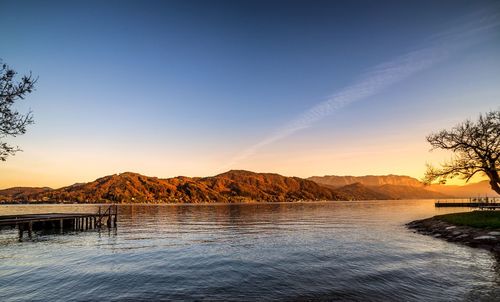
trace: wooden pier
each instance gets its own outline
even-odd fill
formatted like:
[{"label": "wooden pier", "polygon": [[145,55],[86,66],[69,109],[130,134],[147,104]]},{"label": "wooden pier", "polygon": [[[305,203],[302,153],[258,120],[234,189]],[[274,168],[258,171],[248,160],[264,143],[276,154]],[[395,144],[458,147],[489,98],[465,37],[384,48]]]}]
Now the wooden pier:
[{"label": "wooden pier", "polygon": [[495,209],[500,208],[500,198],[492,197],[473,197],[475,198],[453,199],[437,200],[435,203],[435,207],[466,207],[484,209],[494,210]]},{"label": "wooden pier", "polygon": [[112,205],[103,211],[100,205],[97,213],[57,213],[35,214],[7,215],[0,216],[0,228],[5,227],[17,227],[19,231],[19,240],[23,238],[24,232],[27,232],[29,238],[32,236],[33,231],[40,230],[58,230],[61,234],[64,230],[83,231],[98,228],[105,226],[109,228],[116,227],[117,225],[118,209],[117,205]]}]

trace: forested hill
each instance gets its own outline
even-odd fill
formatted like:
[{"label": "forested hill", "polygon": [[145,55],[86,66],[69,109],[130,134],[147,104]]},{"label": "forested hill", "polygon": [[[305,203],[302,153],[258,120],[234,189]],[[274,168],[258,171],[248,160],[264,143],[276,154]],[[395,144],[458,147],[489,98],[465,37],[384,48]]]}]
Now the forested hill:
[{"label": "forested hill", "polygon": [[257,201],[269,202],[307,200],[338,200],[346,198],[334,190],[320,185],[312,181],[294,177],[287,177],[276,174],[266,173],[257,173],[239,170],[233,170],[211,177],[198,178],[184,177],[177,177],[165,179],[151,177],[129,172],[106,176],[88,183],[74,185],[57,189],[38,192],[26,191],[26,194],[8,195],[8,190],[0,190],[0,200],[8,201],[17,200],[21,201],[30,200],[60,202],[64,201],[93,203],[102,202],[125,202],[129,203],[142,202],[194,203],[215,202],[229,203],[234,202]]},{"label": "forested hill", "polygon": [[465,186],[425,186],[413,177],[395,175],[355,177],[336,176],[314,177],[307,179],[295,177],[288,177],[272,173],[258,173],[241,170],[232,170],[215,176],[207,177],[178,177],[162,179],[130,172],[106,176],[87,183],[80,183],[57,189],[45,187],[34,188],[30,187],[18,187],[0,190],[0,202],[69,202],[92,203],[108,202],[129,203],[205,203],[218,202],[223,203],[246,202],[270,202],[332,200],[371,200],[404,199],[443,198],[464,195],[474,196],[473,192],[488,189],[483,187],[488,185],[484,182]]}]

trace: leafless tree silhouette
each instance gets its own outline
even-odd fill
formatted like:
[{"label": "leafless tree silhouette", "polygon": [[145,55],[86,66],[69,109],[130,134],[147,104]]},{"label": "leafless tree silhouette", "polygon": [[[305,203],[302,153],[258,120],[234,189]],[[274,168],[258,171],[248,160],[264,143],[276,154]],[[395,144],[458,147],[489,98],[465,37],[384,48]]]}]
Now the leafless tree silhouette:
[{"label": "leafless tree silhouette", "polygon": [[481,114],[476,121],[467,120],[461,123],[449,130],[445,130],[429,135],[426,139],[431,145],[433,149],[440,149],[449,150],[454,153],[452,160],[444,163],[438,168],[428,165],[423,181],[429,184],[434,182],[445,183],[447,179],[459,177],[468,181],[476,174],[481,174],[488,177],[491,188],[500,195],[500,179],[499,175],[500,165],[500,110],[496,110]]},{"label": "leafless tree silhouette", "polygon": [[24,99],[26,95],[32,92],[37,79],[32,76],[31,71],[29,75],[25,75],[18,81],[15,80],[16,72],[7,65],[0,61],[0,160],[4,161],[9,157],[22,150],[17,146],[10,146],[5,140],[8,136],[15,137],[25,133],[27,126],[34,123],[32,111],[25,114],[22,114],[15,109],[14,105],[16,101]]}]

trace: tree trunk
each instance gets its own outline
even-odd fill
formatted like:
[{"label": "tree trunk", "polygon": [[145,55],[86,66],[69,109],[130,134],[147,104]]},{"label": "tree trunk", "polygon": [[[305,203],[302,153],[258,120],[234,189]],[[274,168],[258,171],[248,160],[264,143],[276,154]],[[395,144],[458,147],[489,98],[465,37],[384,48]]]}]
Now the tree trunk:
[{"label": "tree trunk", "polygon": [[490,179],[490,185],[493,190],[500,195],[500,177],[498,173],[498,171],[494,170],[489,173],[487,173]]}]

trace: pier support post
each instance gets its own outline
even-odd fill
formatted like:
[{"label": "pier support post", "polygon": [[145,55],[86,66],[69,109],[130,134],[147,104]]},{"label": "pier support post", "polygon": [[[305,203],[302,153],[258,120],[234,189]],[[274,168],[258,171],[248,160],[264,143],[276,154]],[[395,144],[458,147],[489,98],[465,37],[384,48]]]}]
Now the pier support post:
[{"label": "pier support post", "polygon": [[99,217],[98,227],[101,228],[102,224],[102,215],[101,206],[99,206],[98,211],[98,219]]},{"label": "pier support post", "polygon": [[19,223],[18,225],[19,237],[19,241],[22,241],[23,235],[24,227],[22,223]]},{"label": "pier support post", "polygon": [[31,220],[28,224],[28,235],[31,240],[32,237],[33,223]]},{"label": "pier support post", "polygon": [[112,218],[111,209],[112,211],[112,206],[110,206],[108,210],[108,215],[107,224],[108,228],[111,228]]},{"label": "pier support post", "polygon": [[64,221],[63,219],[60,219],[59,224],[59,229],[60,233],[63,233]]}]

